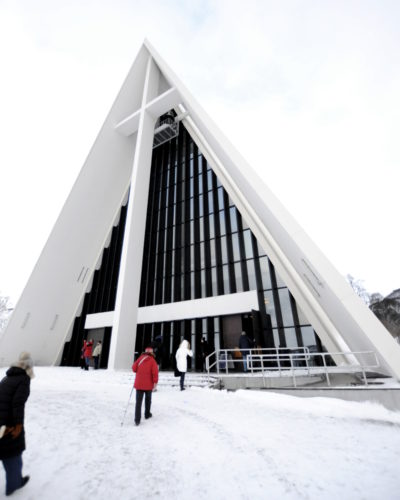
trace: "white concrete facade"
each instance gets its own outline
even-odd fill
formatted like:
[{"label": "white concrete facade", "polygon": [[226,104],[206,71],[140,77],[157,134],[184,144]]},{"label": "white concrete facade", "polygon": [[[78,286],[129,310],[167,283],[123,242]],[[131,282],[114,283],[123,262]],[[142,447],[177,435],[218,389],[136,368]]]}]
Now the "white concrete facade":
[{"label": "white concrete facade", "polygon": [[[174,303],[143,307],[137,308],[137,323],[141,324],[158,322],[177,321],[188,319],[211,317],[247,313],[253,310],[258,310],[257,291],[244,292],[200,299],[187,300]],[[114,312],[107,312],[103,313],[88,314],[86,317],[85,328],[88,329],[108,327],[114,327]]]},{"label": "white concrete facade", "polygon": [[[158,117],[171,109],[184,116],[182,122],[213,169],[306,316],[329,351],[372,350],[376,352],[383,372],[400,379],[400,347],[378,320],[354,293],[351,288],[218,129],[151,45],[145,41],[90,152],[18,303],[0,343],[0,364],[5,365],[14,360],[22,349],[30,351],[38,364],[57,364],[60,360],[65,341],[69,339],[75,317],[80,313],[85,293],[90,289],[92,277],[130,187],[129,204],[113,323],[109,361],[110,368],[127,368],[131,365],[139,312],[138,301],[154,126]],[[351,363],[351,358],[339,358],[338,362]]]}]

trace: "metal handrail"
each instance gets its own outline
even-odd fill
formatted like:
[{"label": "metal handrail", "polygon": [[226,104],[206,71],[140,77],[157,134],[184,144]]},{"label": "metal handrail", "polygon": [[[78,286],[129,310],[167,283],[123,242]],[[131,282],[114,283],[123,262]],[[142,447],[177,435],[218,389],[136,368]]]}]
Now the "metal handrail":
[{"label": "metal handrail", "polygon": [[[333,373],[338,366],[330,366],[327,362],[327,356],[331,358],[336,355],[348,356],[349,355],[372,356],[372,363],[367,363],[361,362],[346,366],[350,371],[361,370],[365,386],[368,385],[366,374],[368,370],[379,368],[379,363],[375,351],[323,352],[312,352],[306,347],[301,348],[266,348],[244,349],[242,350],[250,353],[246,357],[246,363],[252,374],[261,372],[265,387],[265,379],[270,371],[278,371],[280,378],[290,370],[293,381],[293,385],[297,388],[296,371],[306,370],[308,376],[310,376],[318,370],[322,369],[325,375],[328,386],[331,386],[331,381],[329,376],[329,372]],[[222,372],[227,376],[229,373],[229,365],[237,363],[243,364],[243,358],[232,357],[231,353],[237,353],[239,349],[218,349],[206,357],[205,363],[208,376],[210,376],[210,371],[215,368],[218,375]],[[322,367],[311,362],[318,359],[322,361]],[[266,362],[275,362],[275,366],[265,366]],[[284,365],[289,361],[289,366]],[[298,363],[304,363],[303,367]]]}]

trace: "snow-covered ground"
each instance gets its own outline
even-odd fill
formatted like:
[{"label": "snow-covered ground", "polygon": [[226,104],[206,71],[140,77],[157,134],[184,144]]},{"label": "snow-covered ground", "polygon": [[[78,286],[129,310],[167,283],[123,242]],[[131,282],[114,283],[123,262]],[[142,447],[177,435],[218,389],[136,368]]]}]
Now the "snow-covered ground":
[{"label": "snow-covered ground", "polygon": [[[125,423],[121,423],[131,390],[133,375],[128,372],[94,371],[85,372],[77,368],[50,368],[38,367],[31,385],[31,395],[26,406],[26,431],[27,449],[24,453],[24,473],[31,476],[30,482],[12,497],[31,500],[118,499],[280,499],[366,499],[387,500],[400,498],[400,414],[370,403],[354,403],[324,398],[306,399],[266,392],[248,391],[229,392],[192,387],[183,392],[174,387],[159,385],[158,391],[153,394],[152,419],[142,421],[139,427],[133,425],[134,394],[126,414]],[[0,474],[0,495],[4,492],[5,478]],[[1,377],[6,369],[0,369]]]}]

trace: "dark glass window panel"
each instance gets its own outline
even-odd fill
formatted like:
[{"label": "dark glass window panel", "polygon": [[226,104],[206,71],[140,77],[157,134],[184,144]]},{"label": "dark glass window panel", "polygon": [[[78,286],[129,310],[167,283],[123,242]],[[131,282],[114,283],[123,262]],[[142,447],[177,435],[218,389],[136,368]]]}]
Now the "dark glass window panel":
[{"label": "dark glass window panel", "polygon": [[200,195],[198,199],[199,203],[199,215],[201,218],[204,214],[204,204],[203,195]]},{"label": "dark glass window panel", "polygon": [[191,197],[194,196],[194,179],[192,176],[190,179],[190,195]]},{"label": "dark glass window panel", "polygon": [[234,261],[236,261],[240,260],[240,251],[239,242],[238,233],[234,233],[233,235],[232,233],[232,241],[233,253],[233,257]]},{"label": "dark glass window panel", "polygon": [[271,279],[269,268],[269,264],[268,259],[267,257],[261,257],[259,260],[262,279],[263,289],[265,290],[270,289],[272,288]]},{"label": "dark glass window panel", "polygon": [[210,191],[208,193],[208,203],[209,207],[208,208],[209,214],[213,213],[214,211],[213,193],[214,192]]},{"label": "dark glass window panel", "polygon": [[234,264],[234,270],[235,274],[236,286],[237,292],[242,292],[243,290],[243,282],[242,275],[241,264],[242,263],[238,262]]},{"label": "dark glass window panel", "polygon": [[285,327],[294,325],[292,310],[290,301],[289,292],[287,288],[283,289],[279,289],[279,298],[283,324]]},{"label": "dark glass window panel", "polygon": [[225,214],[225,211],[223,210],[219,212],[220,228],[220,233],[221,235],[225,235],[226,233]]},{"label": "dark glass window panel", "polygon": [[274,345],[277,347],[281,346],[280,345],[279,334],[277,330],[275,328],[273,331]]},{"label": "dark glass window panel", "polygon": [[204,241],[204,219],[202,216],[199,220],[199,225],[200,241]]},{"label": "dark glass window panel", "polygon": [[229,274],[229,272],[228,265],[223,265],[222,267],[223,275],[223,279],[224,293],[230,293]]},{"label": "dark glass window panel", "polygon": [[212,291],[212,295],[216,296],[218,295],[217,280],[217,274],[216,267],[212,267],[211,270]]},{"label": "dark glass window panel", "polygon": [[247,230],[243,232],[243,237],[245,249],[245,252],[246,258],[252,258],[254,257],[253,253],[252,240],[252,236],[250,230]]},{"label": "dark glass window panel", "polygon": [[191,220],[190,223],[190,243],[193,244],[194,242],[194,220]]},{"label": "dark glass window panel", "polygon": [[218,177],[217,176],[216,181],[217,187],[222,187],[222,184]]},{"label": "dark glass window panel", "polygon": [[206,281],[205,270],[202,270],[201,273],[201,297],[204,298],[206,297]]},{"label": "dark glass window panel", "polygon": [[224,236],[220,238],[221,246],[222,260],[222,264],[227,264],[228,262],[227,242],[226,236]]},{"label": "dark glass window panel", "polygon": [[196,273],[192,272],[190,274],[190,291],[191,295],[190,298],[193,299],[195,298],[195,274]]},{"label": "dark glass window panel", "polygon": [[186,171],[184,158],[184,154],[183,152],[182,157],[183,159],[180,166],[181,177],[182,181],[184,181],[186,176]]},{"label": "dark glass window panel", "polygon": [[165,228],[166,216],[166,211],[167,210],[163,209],[160,211],[160,215],[159,224],[160,229],[164,229]]},{"label": "dark glass window panel", "polygon": [[185,224],[181,224],[180,226],[181,236],[181,246],[185,246]]},{"label": "dark glass window panel", "polygon": [[252,290],[256,290],[257,288],[256,278],[255,271],[255,264],[253,259],[249,260],[247,260],[247,269],[249,284],[249,289]]},{"label": "dark glass window panel", "polygon": [[198,178],[198,186],[199,194],[202,194],[203,192],[203,179],[202,175],[199,175]]},{"label": "dark glass window panel", "polygon": [[209,226],[210,238],[215,238],[215,229],[214,216],[212,215],[210,216],[209,217]]},{"label": "dark glass window panel", "polygon": [[211,266],[215,266],[216,264],[216,256],[215,243],[215,239],[211,239],[209,243],[210,247],[211,262]]},{"label": "dark glass window panel", "polygon": [[[180,220],[180,221],[184,220],[184,204],[183,202],[179,202],[176,206],[177,216],[176,215],[177,220]],[[179,218],[180,216],[180,219]]]},{"label": "dark glass window panel", "polygon": [[207,172],[207,178],[208,190],[212,189],[212,172],[213,171],[209,170]]},{"label": "dark glass window panel", "polygon": [[181,283],[181,300],[185,300],[185,281],[184,276],[182,276]]},{"label": "dark glass window panel", "polygon": [[194,198],[190,198],[190,213],[189,218],[192,219],[194,218]]},{"label": "dark glass window panel", "polygon": [[180,272],[181,274],[184,273],[185,267],[185,265],[184,252],[182,249],[180,263],[180,269],[181,267]]},{"label": "dark glass window panel", "polygon": [[296,334],[295,328],[285,328],[284,331],[285,335],[286,345],[289,348],[297,348],[298,346],[298,342]]},{"label": "dark glass window panel", "polygon": [[233,207],[235,206],[233,201],[228,195],[228,201],[229,207]]},{"label": "dark glass window panel", "polygon": [[194,171],[194,160],[192,156],[191,155],[190,164],[190,175],[192,178]]},{"label": "dark glass window panel", "polygon": [[176,228],[174,225],[172,228],[172,244],[174,248],[175,245],[175,238]]},{"label": "dark glass window panel", "polygon": [[190,268],[193,272],[195,268],[195,245],[191,245],[190,250]]},{"label": "dark glass window panel", "polygon": [[302,326],[301,329],[301,333],[304,347],[313,347],[312,351],[316,352],[320,352],[317,346],[317,342],[315,334],[313,328],[310,326]]},{"label": "dark glass window panel", "polygon": [[222,187],[220,188],[218,188],[218,203],[219,209],[223,209],[224,207],[224,191]]},{"label": "dark glass window panel", "polygon": [[264,292],[264,300],[266,312],[271,322],[271,327],[273,328],[277,327],[277,320],[275,306],[273,297],[273,293],[270,291],[266,292]]},{"label": "dark glass window panel", "polygon": [[205,268],[205,245],[203,241],[201,244],[200,242],[200,268],[203,269]]},{"label": "dark glass window panel", "polygon": [[237,212],[235,207],[231,207],[230,210],[230,214],[231,230],[232,232],[236,232],[238,231],[237,218]]}]

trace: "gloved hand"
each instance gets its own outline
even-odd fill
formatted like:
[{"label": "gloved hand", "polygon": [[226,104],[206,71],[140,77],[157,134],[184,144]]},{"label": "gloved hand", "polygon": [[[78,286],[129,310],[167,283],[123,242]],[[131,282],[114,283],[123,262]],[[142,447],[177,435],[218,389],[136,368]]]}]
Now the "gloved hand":
[{"label": "gloved hand", "polygon": [[153,388],[153,392],[156,392],[157,390],[157,384],[154,384]]},{"label": "gloved hand", "polygon": [[16,424],[15,426],[11,428],[12,430],[10,431],[11,433],[12,438],[15,439],[21,434],[23,428],[23,424]]}]

